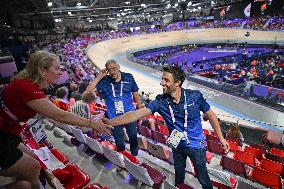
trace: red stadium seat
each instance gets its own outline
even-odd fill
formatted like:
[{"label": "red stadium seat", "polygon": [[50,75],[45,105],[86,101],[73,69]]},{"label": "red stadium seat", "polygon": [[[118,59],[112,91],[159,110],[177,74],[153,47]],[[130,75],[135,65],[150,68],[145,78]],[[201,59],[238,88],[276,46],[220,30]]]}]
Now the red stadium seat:
[{"label": "red stadium seat", "polygon": [[79,168],[77,165],[73,164],[70,164],[65,167],[66,168],[61,169],[57,169],[52,172],[57,179],[62,183],[65,189],[80,189],[87,185],[90,181],[90,176]]},{"label": "red stadium seat", "polygon": [[262,144],[257,144],[254,143],[250,144],[251,147],[256,148],[260,150],[261,150],[261,151],[264,155],[266,152],[265,146]]},{"label": "red stadium seat", "polygon": [[69,162],[69,158],[57,149],[54,148],[50,150],[53,155],[61,162],[64,164],[67,164]]},{"label": "red stadium seat", "polygon": [[221,143],[217,142],[219,143],[209,140],[207,141],[208,149],[209,151],[220,155],[225,155],[225,152],[223,148],[222,147]]},{"label": "red stadium seat", "polygon": [[259,160],[263,159],[262,158],[262,154],[261,150],[248,146],[245,146],[244,152],[245,152],[255,155],[253,156]]},{"label": "red stadium seat", "polygon": [[284,151],[279,149],[273,148],[271,148],[270,151],[270,153],[276,155],[280,157],[284,157]]},{"label": "red stadium seat", "polygon": [[258,167],[254,167],[251,174],[251,178],[255,181],[260,183],[268,187],[273,188],[281,189],[282,188],[282,184],[280,175],[273,173],[270,172],[265,170]]},{"label": "red stadium seat", "polygon": [[223,169],[227,170],[235,174],[243,177],[246,178],[246,174],[244,162],[243,164],[242,162],[238,160],[232,159],[226,156],[222,156],[220,163],[220,165],[221,165]]},{"label": "red stadium seat", "polygon": [[158,131],[154,131],[153,135],[154,133],[154,140],[156,140],[156,141],[161,143],[166,144],[166,142],[168,138],[167,136],[162,133]]},{"label": "red stadium seat", "polygon": [[139,129],[139,133],[145,137],[150,138],[152,139],[153,137],[151,129],[149,129],[149,128],[144,126],[140,126]]},{"label": "red stadium seat", "polygon": [[205,136],[206,138],[209,133],[210,133],[209,130],[205,129],[203,129],[203,132]]},{"label": "red stadium seat", "polygon": [[265,156],[266,158],[277,162],[282,163],[284,164],[284,158],[270,153],[267,153]]},{"label": "red stadium seat", "polygon": [[231,140],[227,140],[228,144],[229,142],[230,147],[230,151],[235,152],[237,150],[241,150],[241,148],[237,143],[237,142]]},{"label": "red stadium seat", "polygon": [[281,165],[281,163],[266,159],[262,159],[260,163],[260,167],[273,173],[280,174],[278,175],[283,176],[284,171],[284,167],[282,163]]},{"label": "red stadium seat", "polygon": [[256,165],[255,158],[253,154],[249,154],[249,153],[237,150],[236,152],[235,150],[234,159],[237,160],[238,160],[250,166],[254,166]]},{"label": "red stadium seat", "polygon": [[165,125],[159,125],[159,131],[167,136],[169,136],[169,131],[167,126]]},{"label": "red stadium seat", "polygon": [[215,141],[213,142],[219,143],[220,141],[217,136],[211,135],[213,134],[208,134],[206,137],[208,141],[210,140],[211,141]]}]

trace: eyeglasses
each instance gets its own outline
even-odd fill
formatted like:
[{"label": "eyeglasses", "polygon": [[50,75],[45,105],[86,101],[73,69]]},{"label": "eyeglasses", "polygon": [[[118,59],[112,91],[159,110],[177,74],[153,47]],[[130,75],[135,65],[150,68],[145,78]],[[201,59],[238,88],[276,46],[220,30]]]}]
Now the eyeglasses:
[{"label": "eyeglasses", "polygon": [[118,66],[116,66],[114,67],[106,69],[109,71],[107,72],[116,71],[118,68]]}]

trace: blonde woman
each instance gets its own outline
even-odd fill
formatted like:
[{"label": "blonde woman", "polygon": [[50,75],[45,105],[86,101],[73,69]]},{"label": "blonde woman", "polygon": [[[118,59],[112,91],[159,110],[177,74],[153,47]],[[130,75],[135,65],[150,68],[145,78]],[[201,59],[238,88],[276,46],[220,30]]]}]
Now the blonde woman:
[{"label": "blonde woman", "polygon": [[24,128],[20,123],[25,122],[30,118],[34,116],[38,113],[55,120],[64,123],[81,127],[91,128],[98,132],[105,134],[110,135],[109,126],[104,124],[100,121],[96,122],[76,115],[60,109],[50,102],[43,92],[44,88],[51,84],[55,84],[61,75],[60,64],[56,55],[45,51],[38,51],[32,54],[25,69],[18,74],[2,91],[0,100],[1,104],[0,109],[0,176],[16,177],[16,181],[14,183],[4,186],[9,189],[17,188],[26,189],[39,189],[39,179],[40,165],[34,158],[30,156],[30,151],[22,144],[19,136]]}]

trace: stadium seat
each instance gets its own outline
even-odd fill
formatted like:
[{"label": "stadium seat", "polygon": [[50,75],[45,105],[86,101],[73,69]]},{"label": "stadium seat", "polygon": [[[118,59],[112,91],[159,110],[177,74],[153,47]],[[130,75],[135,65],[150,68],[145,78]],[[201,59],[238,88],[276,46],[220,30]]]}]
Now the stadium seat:
[{"label": "stadium seat", "polygon": [[93,183],[83,188],[84,189],[108,189],[108,187],[104,187],[102,186],[98,183]]},{"label": "stadium seat", "polygon": [[251,178],[255,181],[264,185],[271,188],[276,188],[281,189],[282,187],[281,179],[280,175],[273,173],[270,172],[266,170],[262,169],[258,167],[254,167],[251,174]]},{"label": "stadium seat", "polygon": [[255,158],[253,154],[249,154],[249,153],[237,150],[236,152],[235,150],[234,159],[237,160],[238,160],[242,162],[247,165],[251,166],[255,166],[256,165]]},{"label": "stadium seat", "polygon": [[77,141],[81,142],[82,143],[87,144],[86,137],[81,130],[73,127],[71,127],[71,128],[73,135]]},{"label": "stadium seat", "polygon": [[207,141],[210,141],[208,140],[213,141],[219,143],[220,143],[220,141],[217,136],[216,136],[209,134],[206,136]]},{"label": "stadium seat", "polygon": [[140,126],[139,129],[139,133],[145,137],[148,138],[152,139],[153,137],[151,129],[148,128],[144,126]]},{"label": "stadium seat", "polygon": [[138,145],[140,149],[146,151],[147,149],[147,141],[148,143],[147,139],[144,138],[140,136],[137,136]]},{"label": "stadium seat", "polygon": [[99,141],[88,136],[86,136],[86,143],[90,149],[91,149],[96,152],[100,154],[103,154],[103,150],[102,145]]},{"label": "stadium seat", "polygon": [[165,125],[160,125],[158,126],[159,128],[160,133],[162,133],[167,136],[169,136],[169,131],[167,126]]},{"label": "stadium seat", "polygon": [[278,175],[283,176],[284,171],[284,167],[282,163],[281,165],[281,163],[266,159],[262,159],[260,163],[260,167],[273,173],[280,174]]},{"label": "stadium seat", "polygon": [[160,159],[168,161],[169,159],[169,150],[164,148],[164,147],[158,144],[155,144],[149,141],[148,140],[147,147],[147,151],[155,157],[159,158]]},{"label": "stadium seat", "polygon": [[237,143],[236,141],[228,140],[226,141],[229,143],[230,147],[230,151],[235,152],[237,150],[241,150],[241,148]]},{"label": "stadium seat", "polygon": [[208,149],[209,151],[213,153],[215,153],[221,155],[225,155],[225,152],[223,148],[222,147],[221,143],[217,142],[219,143],[209,140],[207,141]]},{"label": "stadium seat", "polygon": [[66,168],[61,169],[57,169],[52,172],[54,175],[63,185],[65,189],[80,189],[87,185],[90,181],[90,176],[79,168],[77,165],[73,164],[70,164],[65,167]]},{"label": "stadium seat", "polygon": [[245,152],[255,155],[253,156],[259,160],[263,159],[262,158],[262,153],[260,149],[259,151],[259,149],[248,146],[245,146],[244,151]]},{"label": "stadium seat", "polygon": [[147,164],[143,163],[141,165],[134,163],[127,158],[124,158],[125,166],[128,171],[138,180],[143,183],[155,189],[159,188],[163,182],[166,178],[165,174],[153,167]]},{"label": "stadium seat", "polygon": [[226,156],[222,156],[220,163],[220,164],[224,170],[227,170],[235,174],[243,177],[246,178],[246,174],[244,162],[243,164],[242,162],[238,160],[232,159]]},{"label": "stadium seat", "polygon": [[203,134],[204,132],[205,137],[208,137],[206,136],[210,134],[209,130],[205,129],[203,129]]},{"label": "stadium seat", "polygon": [[164,184],[164,189],[195,189],[191,186],[186,184],[179,184],[176,186],[175,186],[171,184],[167,181],[165,181]]},{"label": "stadium seat", "polygon": [[164,119],[162,116],[156,116],[156,125],[160,126],[158,125],[164,125],[165,124]]},{"label": "stadium seat", "polygon": [[271,148],[270,151],[270,153],[276,155],[280,157],[283,157],[284,159],[284,151],[279,149],[273,148]]},{"label": "stadium seat", "polygon": [[116,152],[117,148],[114,144],[108,143],[109,144],[102,145],[103,151],[104,156],[111,162],[115,165],[120,168],[125,168],[125,165],[123,155],[117,151]]},{"label": "stadium seat", "polygon": [[154,140],[156,140],[156,141],[161,143],[166,144],[166,142],[168,138],[167,136],[162,133],[158,131],[154,131],[153,134]]},{"label": "stadium seat", "polygon": [[64,164],[67,164],[69,162],[69,158],[57,149],[56,148],[52,148],[51,150],[50,148],[51,153],[61,162]]},{"label": "stadium seat", "polygon": [[274,161],[279,162],[284,164],[284,158],[270,153],[267,153],[265,156],[266,158]]},{"label": "stadium seat", "polygon": [[251,143],[250,146],[254,148],[256,148],[260,150],[261,150],[262,154],[265,154],[266,152],[265,146],[262,144]]}]

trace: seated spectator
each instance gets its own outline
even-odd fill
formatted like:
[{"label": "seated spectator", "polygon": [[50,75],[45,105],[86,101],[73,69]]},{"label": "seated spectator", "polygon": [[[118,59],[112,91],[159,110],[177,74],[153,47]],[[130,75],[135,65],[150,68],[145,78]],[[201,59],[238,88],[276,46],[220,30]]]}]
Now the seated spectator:
[{"label": "seated spectator", "polygon": [[242,146],[242,145],[244,142],[244,138],[241,132],[238,124],[234,123],[232,124],[231,124],[229,129],[227,133],[226,134],[226,139],[233,140],[239,142],[241,146]]},{"label": "seated spectator", "polygon": [[[71,112],[81,117],[89,119],[95,120],[99,117],[101,117],[100,115],[94,116],[92,116],[92,111],[91,113],[90,105],[94,102],[95,98],[95,94],[91,92],[85,91],[82,95],[82,99],[78,101],[77,100],[71,110]],[[81,130],[85,133],[90,132],[93,130],[89,128],[81,128]]]},{"label": "seated spectator", "polygon": [[40,166],[37,160],[33,158],[34,154],[22,142],[20,135],[26,126],[21,124],[26,122],[37,114],[50,118],[62,123],[84,127],[91,128],[103,134],[110,135],[109,126],[104,124],[100,121],[96,122],[76,115],[66,111],[63,111],[50,102],[42,90],[52,84],[56,84],[62,73],[60,69],[60,64],[56,55],[45,51],[37,51],[31,55],[29,60],[25,69],[18,73],[15,77],[2,91],[0,95],[1,106],[0,111],[0,176],[10,177],[14,177],[15,181],[7,186],[3,186],[7,188],[36,189],[40,188],[39,178],[40,170]]},{"label": "seated spectator", "polygon": [[55,96],[56,94],[56,99],[53,100],[53,103],[58,107],[63,110],[68,111],[69,109],[69,102],[67,98],[69,93],[68,92],[68,88],[64,86],[59,88],[56,91]]},{"label": "seated spectator", "polygon": [[282,134],[282,133],[270,130],[267,131],[267,132],[263,134],[263,142],[266,143],[274,144],[278,145],[282,145],[283,148],[284,144],[284,134]]}]

